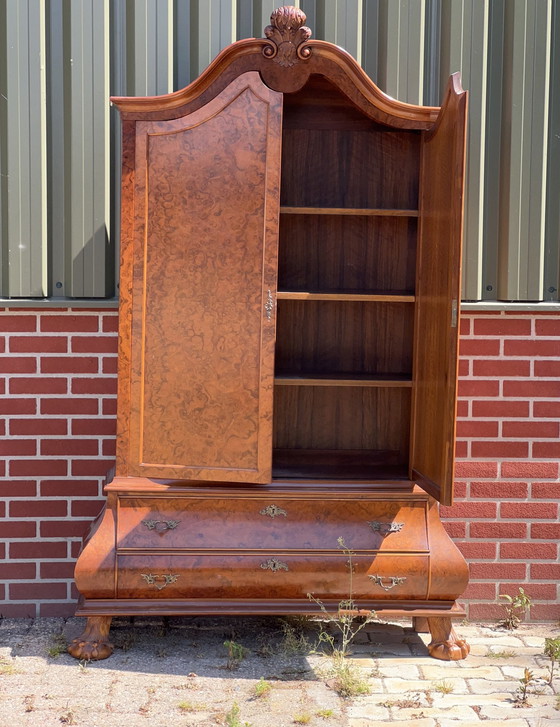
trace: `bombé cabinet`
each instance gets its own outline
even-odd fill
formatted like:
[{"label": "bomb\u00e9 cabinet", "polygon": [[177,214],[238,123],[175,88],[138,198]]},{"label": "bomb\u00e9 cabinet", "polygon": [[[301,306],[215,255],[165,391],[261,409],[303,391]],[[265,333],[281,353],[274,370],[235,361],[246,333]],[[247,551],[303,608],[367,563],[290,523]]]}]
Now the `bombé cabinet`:
[{"label": "bomb\u00e9 cabinet", "polygon": [[457,75],[450,78],[441,108],[407,105],[385,96],[346,52],[327,42],[311,40],[302,11],[285,6],[274,12],[264,38],[238,41],[224,50],[195,82],[179,92],[150,98],[113,98],[122,118],[122,211],[117,454],[115,471],[106,486],[107,503],[85,540],[74,575],[81,597],[76,615],[87,617],[86,630],[68,648],[78,658],[104,658],[112,652],[108,634],[113,615],[280,614],[317,612],[308,592],[334,610],[348,595],[348,564],[339,539],[353,552],[353,597],[362,609],[376,610],[380,617],[411,616],[418,630],[431,630],[430,654],[441,659],[464,659],[469,647],[452,629],[452,617],[464,615],[456,601],[467,584],[467,565],[441,525],[437,502],[452,502],[459,293],[466,99]]}]

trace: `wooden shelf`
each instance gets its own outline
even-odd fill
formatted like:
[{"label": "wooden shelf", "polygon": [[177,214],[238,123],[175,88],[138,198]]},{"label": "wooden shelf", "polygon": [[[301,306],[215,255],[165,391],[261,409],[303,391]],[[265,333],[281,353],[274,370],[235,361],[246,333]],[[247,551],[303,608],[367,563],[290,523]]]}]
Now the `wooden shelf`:
[{"label": "wooden shelf", "polygon": [[399,217],[418,217],[418,210],[410,209],[357,208],[318,207],[280,206],[280,214],[305,215],[335,215],[358,216],[376,216]]},{"label": "wooden shelf", "polygon": [[277,291],[277,300],[318,301],[336,301],[359,302],[398,302],[413,303],[416,295],[402,292],[392,291],[372,293],[356,292],[323,292],[301,291]]},{"label": "wooden shelf", "polygon": [[280,386],[311,386],[334,387],[365,387],[388,388],[412,388],[412,382],[409,376],[401,375],[339,374],[290,374],[279,372],[275,376],[275,385]]},{"label": "wooden shelf", "polygon": [[292,479],[297,478],[310,479],[365,480],[393,480],[408,479],[408,474],[405,468],[398,463],[398,452],[386,451],[351,450],[273,449],[273,477],[277,479]]}]

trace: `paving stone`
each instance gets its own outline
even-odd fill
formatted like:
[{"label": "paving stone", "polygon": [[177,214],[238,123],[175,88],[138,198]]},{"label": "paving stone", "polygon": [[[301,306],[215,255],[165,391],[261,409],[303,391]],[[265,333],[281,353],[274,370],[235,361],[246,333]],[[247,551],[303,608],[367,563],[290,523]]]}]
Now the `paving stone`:
[{"label": "paving stone", "polygon": [[[471,667],[467,666],[458,668],[454,670],[431,666],[422,666],[422,673],[425,679],[454,679],[458,677],[462,679],[474,678],[489,679],[493,679],[498,680],[503,678],[499,667],[495,666],[475,666]],[[455,662],[456,664],[465,662]],[[467,659],[465,663],[469,663]]]},{"label": "paving stone", "polygon": [[516,648],[522,648],[524,645],[521,639],[518,637],[507,635],[489,635],[487,636],[475,636],[471,637],[467,640],[470,645],[478,645],[482,644],[495,649],[496,646]]},{"label": "paving stone", "polygon": [[466,721],[461,721],[445,718],[438,719],[439,727],[505,727],[528,727],[528,722],[524,719],[508,719],[506,724],[503,719],[497,720],[490,720],[481,722],[480,720]]},{"label": "paving stone", "polygon": [[434,695],[434,705],[443,708],[450,707],[454,705],[465,704],[473,706],[494,705],[502,705],[512,698],[512,693],[504,690],[485,694],[477,693],[462,694]]},{"label": "paving stone", "polygon": [[390,720],[390,714],[389,709],[378,704],[368,701],[368,703],[354,706],[349,706],[347,710],[347,716],[351,719],[359,719],[357,718],[372,720]]},{"label": "paving stone", "polygon": [[[416,680],[408,680],[393,678],[387,678],[383,680],[387,693],[394,694],[412,691],[418,691],[427,689],[434,690],[434,683],[430,681],[429,682],[420,679]],[[453,693],[464,693],[468,692],[466,680],[452,676],[445,676],[444,681],[448,682],[453,688]]]},{"label": "paving stone", "polygon": [[441,719],[443,716],[457,720],[473,720],[477,718],[476,712],[470,706],[464,705],[457,705],[444,710],[438,707],[402,708],[391,710],[391,716],[394,721],[410,721],[415,727],[417,719],[422,717],[427,718]]},{"label": "paving stone", "polygon": [[419,667],[412,663],[401,664],[397,666],[386,666],[384,660],[379,660],[377,663],[377,668],[380,674],[384,677],[389,677],[413,679],[417,679],[421,678]]},{"label": "paving stone", "polygon": [[[348,722],[348,727],[381,727],[393,721],[392,719],[382,720],[372,720],[359,718],[357,719],[350,719]],[[437,727],[436,720],[431,718],[414,719],[414,727]],[[524,727],[526,727],[525,723]]]}]

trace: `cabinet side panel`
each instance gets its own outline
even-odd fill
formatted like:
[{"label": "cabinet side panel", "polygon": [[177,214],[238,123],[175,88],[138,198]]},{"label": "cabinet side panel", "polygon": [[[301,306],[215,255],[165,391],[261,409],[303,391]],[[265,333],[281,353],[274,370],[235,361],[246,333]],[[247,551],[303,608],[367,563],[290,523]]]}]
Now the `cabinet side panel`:
[{"label": "cabinet side panel", "polygon": [[272,303],[276,291],[281,95],[265,88],[255,72],[240,76],[212,101],[186,118],[169,121],[139,123],[137,154],[146,162],[136,189],[136,253],[134,277],[133,365],[130,473],[144,476],[234,481],[266,481],[270,476],[273,368],[275,316]]},{"label": "cabinet side panel", "polygon": [[444,104],[434,131],[427,132],[423,140],[421,159],[419,241],[416,299],[415,344],[413,380],[413,420],[411,461],[412,477],[432,495],[445,504],[450,504],[452,499],[457,369],[458,324],[457,313],[460,291],[460,269],[463,203],[466,94],[455,90],[451,79]]}]

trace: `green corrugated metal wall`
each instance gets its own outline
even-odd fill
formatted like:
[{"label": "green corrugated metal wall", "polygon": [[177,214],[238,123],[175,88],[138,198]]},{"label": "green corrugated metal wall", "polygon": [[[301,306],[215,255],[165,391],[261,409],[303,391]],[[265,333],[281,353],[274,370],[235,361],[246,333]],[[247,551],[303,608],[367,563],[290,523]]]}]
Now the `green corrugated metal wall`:
[{"label": "green corrugated metal wall", "polygon": [[[153,95],[181,88],[198,75],[221,49],[238,38],[261,35],[272,11],[279,3],[274,0],[0,0],[0,295],[12,298],[54,297],[101,298],[115,295],[115,257],[118,223],[118,121],[108,102],[109,95]],[[406,102],[438,105],[449,73],[460,69],[470,94],[463,297],[467,300],[534,301],[558,300],[560,252],[560,0],[299,0],[315,37],[335,42],[353,54],[383,91]]]}]

